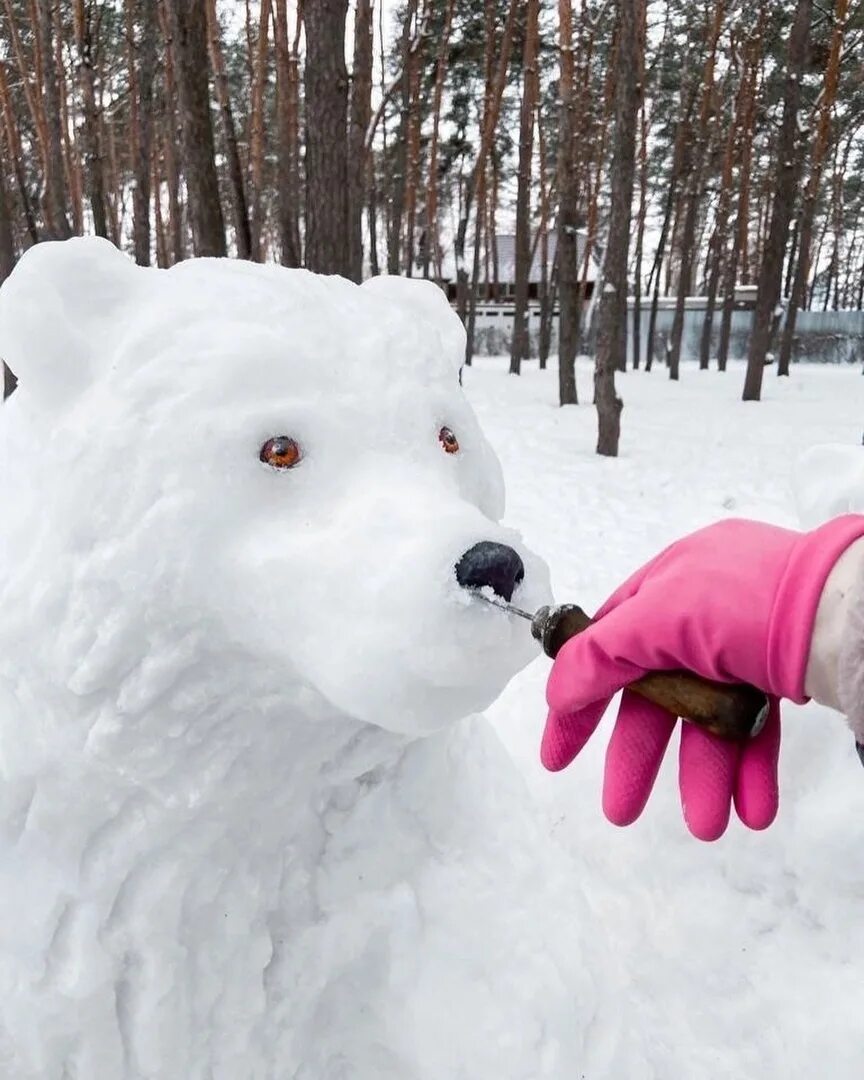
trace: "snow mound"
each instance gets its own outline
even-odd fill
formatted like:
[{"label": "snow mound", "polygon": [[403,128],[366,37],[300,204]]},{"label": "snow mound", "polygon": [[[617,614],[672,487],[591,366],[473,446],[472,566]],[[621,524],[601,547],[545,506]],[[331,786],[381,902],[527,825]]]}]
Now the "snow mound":
[{"label": "snow mound", "polygon": [[[15,1080],[150,1077],[161,1080],[555,1078],[613,1068],[616,1041],[598,1035],[596,973],[608,969],[570,858],[555,847],[498,740],[476,712],[536,653],[526,629],[459,589],[453,565],[481,539],[513,546],[522,557],[526,576],[513,599],[528,608],[549,600],[547,569],[500,520],[504,497],[500,468],[456,382],[462,331],[443,299],[401,281],[363,286],[270,266],[198,259],[166,271],[139,270],[104,241],[78,240],[32,248],[0,292],[0,352],[20,378],[20,388],[0,414],[0,747],[0,1061]],[[263,444],[279,435],[294,439],[303,457],[294,469],[276,470],[258,459]],[[445,453],[437,436],[443,425],[457,434],[460,453]]]},{"label": "snow mound", "polygon": [[798,459],[794,481],[795,500],[801,523],[807,528],[814,528],[836,516],[851,512],[864,512],[864,447],[838,444],[814,446]]}]

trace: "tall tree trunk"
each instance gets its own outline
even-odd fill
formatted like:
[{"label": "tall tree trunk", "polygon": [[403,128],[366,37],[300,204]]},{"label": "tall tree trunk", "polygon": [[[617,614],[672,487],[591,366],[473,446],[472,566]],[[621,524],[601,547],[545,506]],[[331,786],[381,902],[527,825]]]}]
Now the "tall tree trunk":
[{"label": "tall tree trunk", "polygon": [[530,272],[532,259],[531,244],[531,171],[533,152],[533,124],[538,91],[538,74],[537,67],[539,0],[527,0],[523,62],[523,90],[521,107],[515,243],[515,297],[513,329],[511,343],[510,374],[520,374],[522,360],[528,358],[530,351],[530,341],[528,321],[528,300]]},{"label": "tall tree trunk", "polygon": [[[472,201],[480,191],[485,192],[486,172],[486,159],[484,155],[483,165],[478,169],[479,156],[464,186],[464,191],[460,188],[460,218],[454,245],[454,256],[456,273],[457,313],[467,328],[466,363],[471,364],[473,349],[473,318],[469,318],[469,276],[465,261],[465,248],[468,224],[472,208]],[[481,153],[483,149],[482,139],[489,127],[489,116],[491,111],[493,56],[495,47],[494,20],[495,9],[492,0],[483,0],[484,17],[483,58],[484,91],[481,118]],[[481,216],[480,211],[475,209],[475,220],[479,223]],[[475,249],[480,237],[475,236]],[[494,132],[490,138],[489,147],[494,136]],[[464,154],[461,161],[464,167]]]},{"label": "tall tree trunk", "polygon": [[[593,299],[588,308],[588,326],[582,328],[582,318],[588,293],[588,275],[597,242],[599,223],[599,213],[603,171],[606,164],[606,148],[609,131],[613,123],[615,103],[615,72],[620,36],[617,24],[612,37],[611,54],[604,81],[602,118],[597,135],[587,128],[576,140],[583,158],[587,200],[587,229],[577,292],[576,321],[577,348],[590,329],[591,314],[595,306]],[[591,70],[590,57],[593,50],[593,29],[590,29],[583,59],[583,77],[580,81],[581,98],[577,110],[588,114],[591,110]],[[591,21],[588,5],[583,4],[582,15],[583,30]],[[600,270],[593,289],[601,288],[605,258],[601,257]],[[619,358],[619,363],[623,362],[626,370],[626,359]],[[594,168],[592,176],[592,156]]]},{"label": "tall tree trunk", "polygon": [[[498,60],[484,112],[479,151],[466,186],[454,246],[454,259],[456,268],[460,315],[464,320],[466,307],[468,278],[464,257],[467,231],[472,209],[480,191],[484,189],[487,162],[493,143],[512,50],[515,21],[519,6],[519,0],[510,0],[502,34],[498,46]],[[486,48],[491,48],[487,34]],[[470,351],[466,356],[466,361],[470,359]]]},{"label": "tall tree trunk", "polygon": [[184,169],[189,203],[188,207],[195,255],[225,257],[227,253],[223,215],[220,201],[210,106],[207,26],[204,0],[166,0],[176,63],[176,77],[180,112]]},{"label": "tall tree trunk", "polygon": [[835,0],[834,26],[826,69],[825,78],[820,97],[816,136],[812,150],[809,176],[800,217],[798,257],[781,340],[778,364],[778,375],[789,375],[790,365],[798,311],[804,302],[810,267],[810,259],[816,204],[821,182],[823,162],[831,138],[831,118],[838,89],[841,52],[848,14],[849,0]]},{"label": "tall tree trunk", "polygon": [[[16,260],[16,256],[4,170],[0,166],[0,286],[13,270]],[[3,399],[7,398],[15,389],[16,381],[15,376],[3,361],[3,368],[4,381],[3,390]]]},{"label": "tall tree trunk", "polygon": [[[723,283],[723,303],[720,336],[718,348],[718,371],[726,372],[731,334],[731,324],[735,301],[736,285],[739,265],[746,260],[747,227],[749,219],[749,196],[751,181],[752,151],[752,139],[755,121],[757,92],[759,83],[759,66],[766,20],[766,11],[764,3],[760,8],[756,32],[748,47],[749,60],[746,65],[749,75],[745,78],[743,124],[739,144],[738,202],[732,249],[726,260]],[[746,282],[747,272],[745,267],[742,272],[742,282]]]},{"label": "tall tree trunk", "polygon": [[0,169],[0,285],[11,273],[16,263],[17,257],[12,228],[8,195],[6,187],[6,178],[3,169]]},{"label": "tall tree trunk", "polygon": [[538,163],[540,205],[541,219],[539,229],[540,261],[541,280],[540,285],[540,321],[538,350],[539,370],[546,370],[551,344],[552,318],[554,306],[554,282],[550,280],[549,253],[549,188],[546,161],[546,141],[539,101],[537,105]]},{"label": "tall tree trunk", "polygon": [[646,371],[651,371],[654,361],[656,326],[661,286],[661,276],[667,243],[675,212],[676,198],[680,181],[685,174],[687,138],[690,129],[692,111],[695,107],[698,88],[695,81],[685,90],[690,82],[689,68],[682,75],[682,91],[679,113],[676,124],[676,130],[672,161],[665,204],[663,221],[648,282],[649,291],[653,290],[646,343]]},{"label": "tall tree trunk", "polygon": [[595,375],[595,401],[598,417],[597,453],[606,456],[618,456],[622,403],[615,390],[615,372],[622,354],[626,354],[627,317],[627,273],[635,167],[636,125],[642,87],[639,80],[644,44],[639,0],[618,0],[617,11],[619,41],[616,63],[615,118],[615,137],[610,179],[610,203],[609,234],[605,258],[605,283],[599,307]]},{"label": "tall tree trunk", "polygon": [[354,47],[350,96],[349,129],[348,133],[350,170],[349,176],[350,252],[350,277],[357,282],[363,281],[363,212],[368,171],[367,165],[366,134],[371,118],[371,100],[373,57],[373,22],[374,0],[357,0],[354,27]]},{"label": "tall tree trunk", "polygon": [[64,180],[65,169],[63,151],[60,91],[53,44],[52,0],[38,0],[38,36],[41,53],[41,64],[43,76],[42,95],[44,106],[48,140],[45,185],[46,208],[53,223],[53,237],[59,239],[69,238],[72,234],[67,215],[67,195]]},{"label": "tall tree trunk", "polygon": [[834,240],[826,290],[826,301],[825,310],[828,310],[829,296],[833,285],[832,310],[837,311],[840,305],[840,268],[842,259],[841,252],[844,236],[844,211],[845,177],[847,176],[849,159],[855,137],[853,132],[848,138],[840,160],[839,168],[835,169],[833,180],[833,194],[831,212],[832,230]]},{"label": "tall tree trunk", "polygon": [[[153,118],[153,94],[156,58],[156,0],[126,0],[127,39],[132,121],[132,153],[134,184],[133,191],[133,232],[135,260],[140,265],[149,267],[151,260],[150,201],[152,168]],[[140,39],[136,45],[135,24],[136,13],[140,21]],[[136,56],[139,63],[137,74],[135,68]]]},{"label": "tall tree trunk", "polygon": [[575,115],[572,10],[571,0],[558,0],[559,28],[559,97],[560,106],[557,157],[557,179],[559,204],[557,244],[557,267],[559,310],[559,402],[561,406],[578,403],[575,369],[575,362],[578,346],[580,301],[578,237],[579,211],[578,178],[574,167],[576,119]]},{"label": "tall tree trunk", "polygon": [[160,28],[165,45],[165,84],[162,102],[160,132],[162,155],[164,161],[168,194],[169,231],[171,241],[171,256],[174,263],[181,261],[186,257],[185,232],[181,199],[181,178],[179,162],[175,147],[181,139],[181,126],[176,113],[177,89],[175,74],[176,68],[176,50],[166,7],[167,0],[163,0],[159,5]]},{"label": "tall tree trunk", "polygon": [[[378,218],[379,196],[373,148],[375,133],[377,126],[374,116],[370,123],[367,133],[366,145],[368,177],[368,227],[371,276],[377,276],[380,272],[378,245]],[[378,29],[380,68],[380,95],[383,104],[387,99],[386,77],[385,36],[383,10],[383,4],[378,5]],[[382,149],[382,158],[387,159],[387,138],[386,109],[379,105]],[[387,220],[388,210],[385,198],[384,207],[384,236],[388,235],[389,226]]]},{"label": "tall tree trunk", "polygon": [[427,250],[430,254],[435,268],[435,276],[439,281],[442,276],[442,257],[438,203],[438,158],[440,123],[449,43],[456,0],[448,0],[443,30],[439,39],[436,65],[432,107],[432,130],[429,147],[428,180],[426,198],[427,228],[428,233]]},{"label": "tall tree trunk", "polygon": [[[809,286],[809,292],[807,304],[808,308],[812,308],[815,302],[815,295],[816,289],[819,279],[818,269],[821,263],[822,252],[830,225],[831,219],[830,215],[826,213],[821,229],[819,231],[819,237],[816,248],[815,254],[812,260],[813,270]],[[836,164],[838,148],[835,147],[834,161],[833,164],[836,170]]]},{"label": "tall tree trunk", "polygon": [[797,267],[798,259],[798,251],[800,224],[800,213],[792,224],[790,245],[789,246],[789,254],[786,262],[785,279],[782,288],[782,295],[786,297],[790,295],[794,278],[794,273]]},{"label": "tall tree trunk", "polygon": [[[39,24],[39,17],[31,7],[30,19],[34,32],[35,73],[25,55],[12,0],[4,0],[8,29],[21,85],[36,134],[43,177],[48,173],[49,139],[41,87],[44,78],[40,61],[39,36],[35,31]],[[7,125],[15,132],[14,138],[20,160],[20,142],[4,71],[4,105]],[[47,198],[44,202],[44,223],[46,235],[50,237],[56,235],[57,226],[51,215],[53,209]],[[22,186],[23,168],[18,186]]]},{"label": "tall tree trunk", "polygon": [[305,73],[306,126],[306,262],[309,269],[322,273],[351,275],[349,242],[347,134],[348,78],[345,60],[345,26],[348,0],[306,0],[304,12],[307,50]]},{"label": "tall tree trunk", "polygon": [[367,159],[368,195],[367,218],[367,229],[369,248],[370,276],[378,276],[380,272],[380,267],[378,251],[378,221],[377,216],[378,208],[376,187],[373,161],[371,155]]},{"label": "tall tree trunk", "polygon": [[656,326],[661,286],[661,274],[665,248],[673,211],[674,191],[670,184],[667,198],[663,222],[648,283],[648,290],[652,291],[652,295],[646,340],[646,351],[645,368],[646,372],[651,372],[653,365],[655,348]]},{"label": "tall tree trunk", "polygon": [[405,269],[408,276],[413,276],[416,254],[415,245],[417,197],[420,180],[420,138],[421,116],[420,87],[423,37],[429,14],[429,0],[427,0],[423,18],[410,53],[406,75],[409,97],[406,132],[405,230]]},{"label": "tall tree trunk", "polygon": [[64,58],[64,43],[65,33],[63,13],[59,2],[54,5],[52,13],[54,46],[54,58],[58,81],[57,90],[61,107],[61,135],[63,147],[64,175],[70,202],[73,235],[82,235],[84,231],[83,192],[83,180],[81,172],[81,157],[75,144],[75,125],[71,111]]},{"label": "tall tree trunk", "polygon": [[486,185],[486,203],[484,213],[486,236],[491,265],[491,281],[487,279],[487,297],[497,302],[501,296],[501,286],[499,268],[499,256],[497,230],[497,208],[499,200],[500,165],[499,155],[496,148],[493,144],[488,163],[492,181]]},{"label": "tall tree trunk", "polygon": [[171,244],[172,262],[176,263],[186,258],[186,249],[183,210],[180,195],[180,173],[173,142],[174,131],[173,118],[170,112],[164,115],[161,132],[168,193],[169,229]]},{"label": "tall tree trunk", "polygon": [[388,274],[399,274],[402,248],[402,233],[407,183],[408,153],[408,130],[411,105],[412,27],[418,22],[418,0],[407,0],[400,44],[402,69],[399,125],[395,150],[392,178],[392,191],[389,240],[388,245]]},{"label": "tall tree trunk", "polygon": [[736,94],[734,111],[726,138],[720,182],[720,189],[714,229],[709,246],[709,254],[711,261],[705,310],[700,343],[700,370],[709,369],[713,324],[728,238],[729,214],[733,188],[733,179],[736,151],[744,115],[747,94],[748,74],[745,55],[744,67]]},{"label": "tall tree trunk", "polygon": [[470,292],[467,317],[466,332],[466,345],[465,364],[470,366],[473,360],[475,344],[476,312],[479,293],[479,280],[481,239],[487,226],[485,214],[488,204],[485,187],[487,182],[485,175],[477,194],[472,270],[470,281]]},{"label": "tall tree trunk", "polygon": [[20,136],[10,97],[5,65],[0,60],[0,111],[2,115],[8,155],[12,162],[18,194],[24,219],[26,236],[30,244],[38,243],[39,235],[34,211],[30,198],[23,167]]},{"label": "tall tree trunk", "polygon": [[270,0],[261,0],[259,14],[258,34],[253,67],[254,73],[251,100],[250,133],[250,164],[249,187],[251,252],[251,258],[261,262],[265,253],[262,244],[263,223],[262,216],[262,198],[264,183],[265,143],[264,106],[264,88],[268,73],[269,48],[268,29],[270,18]]},{"label": "tall tree trunk", "polygon": [[[644,236],[647,208],[648,184],[648,129],[647,108],[644,83],[646,75],[643,49],[642,66],[639,75],[642,91],[640,109],[639,172],[639,206],[637,222],[634,273],[634,303],[632,320],[633,330],[632,358],[634,371],[640,368],[641,341],[642,275]],[[644,41],[647,33],[647,0],[642,0],[641,7],[642,37]]]},{"label": "tall tree trunk", "polygon": [[152,184],[157,266],[162,269],[169,268],[170,262],[162,204],[162,177],[161,172],[162,166],[157,142],[157,149],[152,158]]},{"label": "tall tree trunk", "polygon": [[108,237],[112,243],[119,247],[121,234],[120,207],[121,190],[116,149],[115,124],[106,123],[104,113],[101,118],[100,138],[107,147],[106,203],[106,212],[108,224]]},{"label": "tall tree trunk", "polygon": [[679,279],[669,352],[669,377],[673,380],[678,380],[685,316],[686,299],[692,290],[693,269],[695,256],[695,235],[697,218],[703,195],[702,189],[705,164],[708,151],[709,127],[711,122],[715,92],[714,83],[717,47],[722,30],[725,13],[725,3],[720,0],[713,5],[708,56],[703,69],[701,106],[689,170],[690,175],[685,197],[686,206],[681,237]]},{"label": "tall tree trunk", "polygon": [[235,238],[238,258],[249,260],[252,256],[252,239],[243,173],[221,39],[221,31],[217,15],[215,0],[206,0],[206,7],[210,56],[213,68],[215,89],[219,103],[229,180],[231,188]]},{"label": "tall tree trunk", "polygon": [[303,0],[297,0],[295,12],[295,28],[293,42],[289,51],[288,25],[286,0],[275,0],[277,76],[277,99],[279,134],[277,164],[278,217],[281,253],[280,260],[284,266],[299,267],[302,262],[302,252],[299,223],[300,187],[299,160],[299,48],[303,19]]},{"label": "tall tree trunk", "polygon": [[743,395],[743,400],[759,400],[775,310],[780,299],[784,257],[794,205],[799,169],[799,155],[796,136],[802,77],[808,54],[812,8],[812,0],[798,0],[789,43],[783,117],[776,157],[775,193],[770,227],[762,261],[748,357],[748,365]]}]

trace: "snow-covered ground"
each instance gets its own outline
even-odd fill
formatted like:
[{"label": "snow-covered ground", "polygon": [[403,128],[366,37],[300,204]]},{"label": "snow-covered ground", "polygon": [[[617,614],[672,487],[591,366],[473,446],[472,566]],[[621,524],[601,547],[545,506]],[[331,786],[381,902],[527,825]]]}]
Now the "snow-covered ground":
[{"label": "snow-covered ground", "polygon": [[[681,821],[672,751],[643,819],[624,831],[607,824],[598,805],[608,720],[573,766],[559,776],[545,773],[537,761],[547,660],[541,658],[515,679],[488,713],[539,798],[548,808],[555,837],[574,854],[581,872],[572,889],[585,893],[598,918],[597,937],[609,939],[627,977],[615,994],[635,1059],[644,1063],[632,1080],[782,1080],[821,1077],[843,1080],[864,1076],[864,774],[841,718],[818,706],[786,707],[779,821],[767,832],[754,835],[735,822],[720,843],[705,846],[690,837]],[[629,573],[671,539],[724,516],[750,516],[786,525],[797,525],[793,488],[795,461],[809,446],[829,442],[859,445],[863,423],[860,370],[801,365],[784,381],[767,370],[762,403],[740,403],[743,369],[736,366],[724,375],[684,366],[680,385],[669,384],[664,370],[618,376],[624,402],[621,455],[616,461],[595,457],[596,422],[589,364],[579,364],[579,392],[586,404],[562,410],[556,406],[557,372],[528,364],[520,380],[506,375],[506,360],[491,358],[466,371],[465,388],[503,464],[508,487],[508,519],[551,564],[555,598],[593,608]],[[550,920],[567,921],[567,910],[547,913]]]}]

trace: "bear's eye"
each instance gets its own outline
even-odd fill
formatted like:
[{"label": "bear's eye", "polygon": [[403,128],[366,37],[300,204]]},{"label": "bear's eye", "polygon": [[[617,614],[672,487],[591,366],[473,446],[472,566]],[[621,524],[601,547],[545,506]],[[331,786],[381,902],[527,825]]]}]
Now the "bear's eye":
[{"label": "bear's eye", "polygon": [[291,469],[299,463],[302,457],[302,453],[299,444],[292,438],[283,435],[266,440],[261,448],[259,456],[260,461],[276,469]]},{"label": "bear's eye", "polygon": [[452,430],[445,426],[440,429],[438,437],[440,443],[447,454],[455,454],[459,452],[460,446],[458,440]]}]

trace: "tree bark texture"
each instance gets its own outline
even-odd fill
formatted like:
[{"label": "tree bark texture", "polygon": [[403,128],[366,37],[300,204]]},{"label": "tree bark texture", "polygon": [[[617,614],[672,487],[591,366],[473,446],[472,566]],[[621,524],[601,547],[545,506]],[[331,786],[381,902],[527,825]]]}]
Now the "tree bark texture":
[{"label": "tree bark texture", "polygon": [[812,0],[798,0],[789,42],[782,125],[777,145],[773,208],[761,266],[749,348],[743,400],[759,400],[775,314],[780,298],[784,260],[788,239],[789,225],[793,214],[799,170],[799,154],[796,135],[801,92],[801,81],[808,55],[812,12]]},{"label": "tree bark texture", "polygon": [[728,256],[727,250],[729,217],[733,188],[733,180],[736,151],[740,136],[745,106],[748,76],[745,57],[744,67],[736,94],[733,114],[726,138],[720,181],[720,189],[713,233],[709,245],[710,268],[705,311],[700,342],[700,369],[705,371],[709,368],[714,317],[724,264]]},{"label": "tree bark texture", "polygon": [[206,0],[210,57],[213,68],[215,89],[219,103],[225,152],[232,195],[235,241],[238,258],[251,259],[252,241],[243,169],[239,151],[237,135],[226,70],[215,0]]},{"label": "tree bark texture", "polygon": [[373,55],[373,24],[374,0],[357,0],[354,28],[354,47],[350,95],[349,138],[349,204],[350,226],[350,277],[359,283],[363,276],[363,213],[368,172],[367,165],[366,134],[371,118],[371,102]]},{"label": "tree bark texture", "polygon": [[620,0],[617,6],[619,39],[615,97],[615,138],[610,180],[610,203],[609,234],[605,262],[605,283],[599,309],[595,377],[595,401],[598,417],[597,454],[617,457],[620,432],[621,401],[615,390],[615,370],[626,351],[627,301],[627,271],[635,166],[636,124],[642,87],[639,82],[640,60],[644,46],[642,38],[639,0]]},{"label": "tree bark texture", "polygon": [[810,172],[800,215],[798,255],[781,341],[778,363],[778,375],[789,375],[798,310],[804,303],[810,268],[810,258],[817,198],[820,188],[824,158],[831,139],[831,119],[838,88],[841,53],[850,0],[835,0],[834,27],[819,108],[816,135],[811,155]]},{"label": "tree bark texture", "polygon": [[[466,186],[454,246],[454,253],[460,297],[459,312],[464,319],[468,276],[465,260],[465,247],[468,226],[472,209],[480,191],[485,189],[486,168],[494,138],[512,50],[515,21],[519,7],[519,0],[510,0],[501,37],[498,43],[498,59],[484,111],[479,150]],[[470,362],[470,351],[466,356],[466,361]]]},{"label": "tree bark texture", "polygon": [[691,293],[695,258],[697,218],[701,202],[705,162],[708,151],[709,129],[713,111],[714,85],[717,46],[723,26],[725,7],[723,0],[718,0],[713,7],[709,52],[703,69],[701,101],[696,136],[690,151],[691,155],[687,170],[689,174],[685,197],[685,208],[680,247],[679,279],[669,352],[669,378],[678,380],[683,334],[686,298]]},{"label": "tree bark texture", "polygon": [[348,77],[345,59],[345,24],[348,0],[306,0],[304,11],[307,49],[305,73],[306,135],[306,266],[319,273],[350,275],[351,267],[349,236],[347,134]]},{"label": "tree bark texture", "polygon": [[39,236],[34,209],[27,186],[23,165],[20,137],[10,98],[5,65],[0,60],[0,109],[5,137],[5,147],[12,164],[18,196],[24,220],[24,231],[27,241],[32,244],[38,242]]},{"label": "tree bark texture", "polygon": [[266,137],[264,121],[264,88],[269,67],[268,30],[270,19],[270,0],[261,0],[259,14],[258,33],[254,56],[250,127],[250,162],[249,181],[250,229],[251,244],[250,257],[261,262],[265,256],[263,240],[263,206],[262,201],[264,182]]},{"label": "tree bark texture", "polygon": [[293,43],[289,49],[288,23],[286,0],[275,0],[275,23],[277,90],[277,105],[279,136],[277,152],[277,206],[281,264],[298,268],[302,262],[302,250],[299,222],[300,198],[299,145],[299,48],[303,17],[303,2],[298,0],[295,15],[295,29]]},{"label": "tree bark texture", "polygon": [[574,70],[572,18],[571,0],[558,0],[559,26],[559,98],[560,102],[557,159],[557,176],[559,207],[557,244],[557,267],[559,310],[559,402],[561,406],[578,403],[575,369],[575,362],[578,346],[579,314],[579,266],[578,243],[579,206],[578,177],[573,166],[575,133]]},{"label": "tree bark texture", "polygon": [[438,45],[432,107],[432,130],[429,147],[428,178],[426,200],[427,231],[428,235],[426,250],[435,268],[435,278],[440,279],[443,273],[438,206],[438,159],[440,124],[449,43],[455,7],[455,0],[448,0],[445,16],[444,27]]},{"label": "tree bark texture", "polygon": [[[156,62],[156,37],[157,23],[156,0],[127,0],[127,32],[129,52],[130,87],[134,120],[132,127],[133,193],[133,236],[135,260],[140,265],[149,267],[151,260],[150,200],[152,170],[154,81]],[[138,41],[135,36],[135,15],[140,23]],[[136,58],[138,65],[135,71]]]},{"label": "tree bark texture", "polygon": [[404,261],[405,271],[408,276],[413,276],[416,260],[416,236],[418,191],[420,184],[421,150],[420,136],[421,120],[421,81],[422,47],[428,16],[428,0],[409,55],[406,76],[408,91],[408,107],[406,131],[405,231],[405,254]]},{"label": "tree bark texture", "polygon": [[510,374],[520,374],[522,360],[529,357],[528,295],[530,271],[532,259],[531,238],[531,188],[535,105],[538,95],[538,74],[537,65],[539,0],[527,0],[523,62],[523,91],[521,104],[515,247],[515,298],[513,328],[511,343]]},{"label": "tree bark texture", "polygon": [[72,232],[67,215],[67,197],[63,148],[60,93],[53,41],[53,21],[52,0],[38,0],[38,39],[41,52],[42,94],[47,132],[47,148],[45,186],[45,198],[47,214],[53,224],[52,229],[53,239],[64,239],[71,236]]},{"label": "tree bark texture", "polygon": [[227,252],[223,214],[220,201],[213,132],[210,108],[208,46],[205,0],[166,0],[174,49],[183,155],[183,168],[188,194],[188,210],[195,254],[199,256],[226,256]]},{"label": "tree bark texture", "polygon": [[[13,270],[16,260],[16,253],[10,215],[10,208],[3,169],[0,167],[0,286]],[[3,389],[3,399],[7,398],[15,388],[16,383],[15,376],[3,361],[4,384]],[[2,141],[0,141],[0,149],[2,149]]]},{"label": "tree bark texture", "polygon": [[400,82],[400,105],[399,124],[394,156],[391,193],[390,233],[388,240],[388,274],[399,274],[402,246],[402,232],[406,192],[408,161],[408,129],[411,104],[411,74],[412,58],[411,43],[412,39],[411,30],[418,17],[418,0],[408,0],[401,33],[401,51],[402,74]]}]

